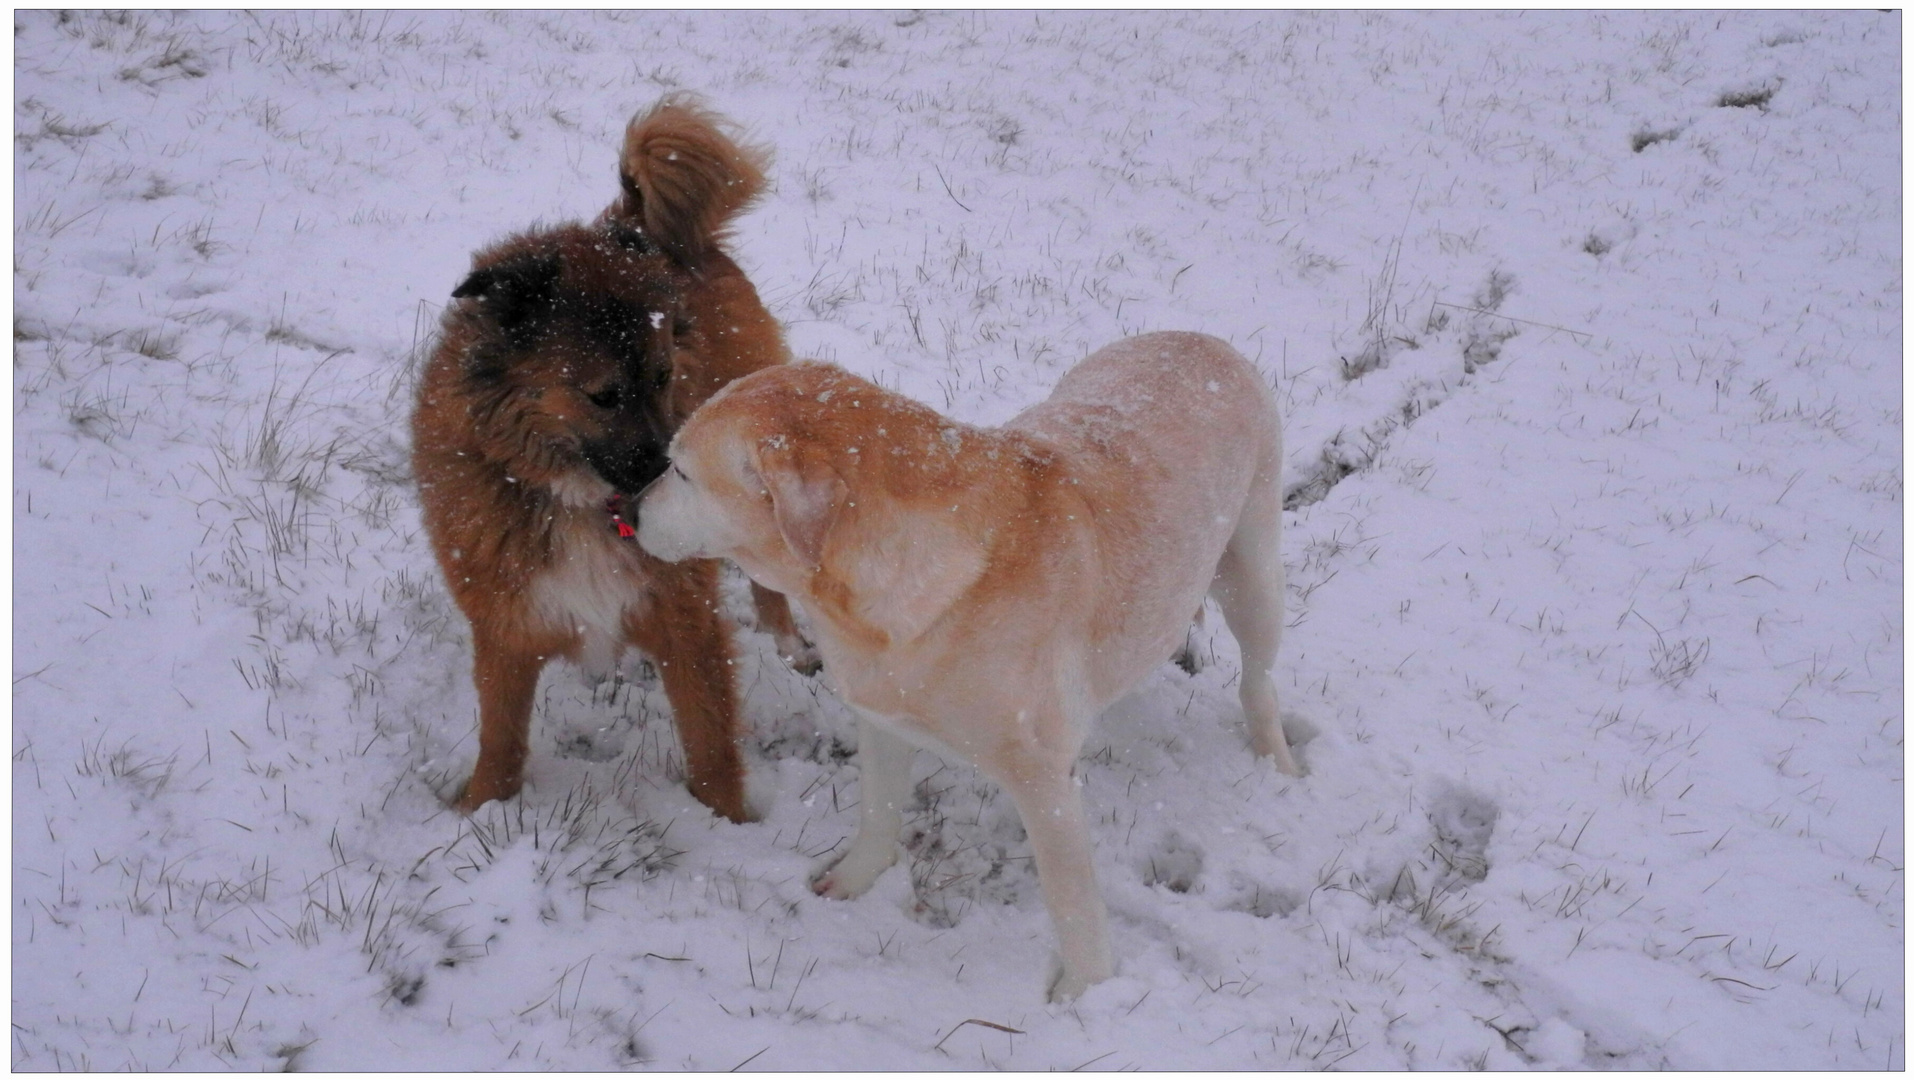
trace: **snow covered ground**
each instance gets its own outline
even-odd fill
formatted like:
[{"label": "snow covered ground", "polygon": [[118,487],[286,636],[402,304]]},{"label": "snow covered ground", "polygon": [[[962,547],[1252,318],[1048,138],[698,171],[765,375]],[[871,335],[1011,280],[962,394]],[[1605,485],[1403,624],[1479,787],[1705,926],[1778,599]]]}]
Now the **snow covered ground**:
[{"label": "snow covered ground", "polygon": [[[16,1068],[1870,1068],[1904,1068],[1901,18],[1896,12],[1695,14],[15,14],[12,1066]],[[475,248],[521,225],[592,215],[613,196],[616,144],[629,113],[676,88],[696,89],[776,150],[775,191],[739,228],[736,249],[801,354],[829,358],[972,422],[1005,420],[1093,347],[1141,329],[1196,328],[1233,340],[1278,388],[1291,443],[1285,705],[1308,777],[1291,781],[1248,753],[1234,696],[1235,644],[1212,618],[1198,675],[1167,664],[1102,722],[1082,766],[1119,973],[1067,1007],[1042,1003],[1052,939],[1014,809],[971,769],[920,753],[906,860],[858,902],[814,898],[806,877],[854,828],[857,766],[846,710],[745,634],[752,784],[761,824],[720,823],[684,793],[664,698],[637,661],[613,684],[547,675],[527,794],[466,821],[441,805],[474,756],[468,638],[424,545],[404,456],[411,366]]]}]

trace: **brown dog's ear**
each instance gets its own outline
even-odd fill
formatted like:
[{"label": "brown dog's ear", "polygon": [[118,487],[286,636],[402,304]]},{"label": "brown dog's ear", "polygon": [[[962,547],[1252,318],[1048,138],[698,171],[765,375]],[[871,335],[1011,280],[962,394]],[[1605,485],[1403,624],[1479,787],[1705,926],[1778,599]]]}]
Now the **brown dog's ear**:
[{"label": "brown dog's ear", "polygon": [[625,196],[607,213],[639,227],[680,264],[695,269],[721,236],[729,221],[755,198],[763,188],[770,155],[763,149],[742,145],[725,133],[729,124],[689,95],[670,95],[629,124],[620,161],[620,181]]},{"label": "brown dog's ear", "polygon": [[455,298],[476,297],[482,311],[493,319],[509,335],[516,336],[541,313],[552,305],[555,289],[561,270],[559,258],[547,255],[526,255],[474,271],[450,294]]},{"label": "brown dog's ear", "polygon": [[773,514],[785,543],[805,568],[815,571],[822,567],[824,545],[841,509],[847,504],[848,488],[837,472],[827,462],[804,459],[785,441],[781,439],[760,448],[757,473],[773,503]]}]

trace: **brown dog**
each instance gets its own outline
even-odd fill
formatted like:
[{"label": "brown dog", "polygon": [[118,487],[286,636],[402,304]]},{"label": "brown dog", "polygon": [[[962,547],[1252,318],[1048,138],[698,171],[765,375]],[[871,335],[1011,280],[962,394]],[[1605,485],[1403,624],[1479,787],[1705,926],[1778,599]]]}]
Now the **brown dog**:
[{"label": "brown dog", "polygon": [[1132,337],[1094,353],[1068,372],[1049,399],[996,430],[969,427],[827,364],[797,363],[750,375],[721,392],[683,426],[671,446],[672,468],[643,496],[639,542],[662,559],[732,557],[754,580],[795,597],[811,617],[834,689],[860,712],[860,827],[848,852],[814,881],[816,891],[839,899],[862,894],[895,859],[913,744],[968,758],[1011,794],[1026,828],[1063,959],[1051,996],[1067,999],[1112,972],[1104,907],[1094,883],[1090,838],[1071,771],[1091,721],[1176,649],[1205,593],[1215,597],[1244,654],[1240,693],[1254,749],[1291,775],[1299,772],[1280,726],[1272,675],[1282,616],[1280,425],[1271,392],[1254,368],[1222,340],[1188,332]]},{"label": "brown dog", "polygon": [[[464,812],[519,792],[536,684],[549,659],[565,656],[603,675],[628,644],[656,660],[681,736],[690,791],[710,808],[735,821],[747,820],[730,631],[719,613],[717,562],[704,560],[672,565],[650,558],[633,541],[619,498],[640,490],[665,467],[667,440],[694,409],[733,379],[789,358],[781,331],[742,272],[720,247],[727,224],[761,191],[766,155],[726,137],[718,118],[685,98],[668,98],[628,126],[621,163],[622,196],[592,225],[572,224],[518,234],[480,252],[443,318],[441,340],[424,370],[413,420],[413,462],[428,532],[448,586],[472,627],[480,722],[478,763],[457,804]],[[816,667],[782,596],[754,587],[761,623],[795,667]]]}]

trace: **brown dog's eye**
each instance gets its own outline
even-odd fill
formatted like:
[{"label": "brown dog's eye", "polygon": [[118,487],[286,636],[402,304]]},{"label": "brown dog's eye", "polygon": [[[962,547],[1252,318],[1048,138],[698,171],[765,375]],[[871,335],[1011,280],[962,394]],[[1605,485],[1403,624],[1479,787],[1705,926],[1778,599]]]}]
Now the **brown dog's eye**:
[{"label": "brown dog's eye", "polygon": [[609,410],[616,409],[621,401],[622,395],[620,389],[614,385],[588,395],[588,400],[595,406],[601,409]]}]

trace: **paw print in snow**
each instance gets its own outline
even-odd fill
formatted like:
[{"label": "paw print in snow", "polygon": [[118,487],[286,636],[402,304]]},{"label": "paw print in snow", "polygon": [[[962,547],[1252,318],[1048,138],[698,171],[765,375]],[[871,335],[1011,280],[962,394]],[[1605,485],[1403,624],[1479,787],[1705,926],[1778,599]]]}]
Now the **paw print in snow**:
[{"label": "paw print in snow", "polygon": [[1139,867],[1143,883],[1152,886],[1160,885],[1175,893],[1189,893],[1196,887],[1204,866],[1204,856],[1201,848],[1174,831],[1167,833],[1148,851]]},{"label": "paw print in snow", "polygon": [[1480,795],[1459,788],[1449,790],[1437,796],[1429,806],[1429,819],[1437,836],[1431,848],[1446,870],[1467,882],[1479,882],[1485,878],[1489,870],[1487,851],[1499,814],[1495,805]]}]

